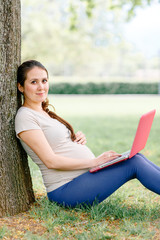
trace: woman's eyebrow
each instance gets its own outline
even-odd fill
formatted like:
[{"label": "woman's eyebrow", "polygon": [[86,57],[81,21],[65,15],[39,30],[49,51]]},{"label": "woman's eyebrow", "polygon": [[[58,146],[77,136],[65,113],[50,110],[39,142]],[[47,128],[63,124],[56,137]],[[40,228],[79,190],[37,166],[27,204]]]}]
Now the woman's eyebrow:
[{"label": "woman's eyebrow", "polygon": [[46,77],[42,77],[44,78],[33,78],[29,80],[31,81],[38,80],[49,79]]},{"label": "woman's eyebrow", "polygon": [[37,80],[39,79],[37,78],[34,78],[30,79],[30,81]]}]

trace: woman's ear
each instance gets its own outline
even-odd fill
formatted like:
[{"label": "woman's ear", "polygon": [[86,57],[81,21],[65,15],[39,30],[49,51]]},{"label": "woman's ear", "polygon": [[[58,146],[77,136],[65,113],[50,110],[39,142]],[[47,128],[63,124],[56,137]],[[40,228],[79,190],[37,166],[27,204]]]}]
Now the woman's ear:
[{"label": "woman's ear", "polygon": [[17,84],[18,89],[22,94],[23,92],[23,86],[20,85],[20,83]]}]

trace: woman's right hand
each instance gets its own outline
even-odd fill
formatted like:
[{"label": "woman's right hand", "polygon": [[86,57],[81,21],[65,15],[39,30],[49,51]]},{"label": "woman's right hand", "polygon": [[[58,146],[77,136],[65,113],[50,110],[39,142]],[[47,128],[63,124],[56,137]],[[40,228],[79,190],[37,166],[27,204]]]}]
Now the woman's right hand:
[{"label": "woman's right hand", "polygon": [[110,150],[110,151],[105,152],[100,155],[96,158],[94,160],[94,166],[97,166],[110,161],[116,158],[121,156],[122,155],[114,151]]}]

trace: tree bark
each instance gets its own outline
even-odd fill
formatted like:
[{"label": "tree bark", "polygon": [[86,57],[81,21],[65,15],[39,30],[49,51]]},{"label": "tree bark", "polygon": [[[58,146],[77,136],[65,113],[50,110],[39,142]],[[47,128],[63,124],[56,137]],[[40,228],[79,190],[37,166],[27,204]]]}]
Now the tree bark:
[{"label": "tree bark", "polygon": [[20,0],[0,0],[0,216],[10,215],[14,215],[20,212],[28,210],[30,204],[34,201],[34,197],[28,163],[26,155],[15,136],[14,125],[14,118],[20,102],[20,95],[17,101],[17,90],[16,75],[17,67],[20,63],[21,41],[21,16]]}]

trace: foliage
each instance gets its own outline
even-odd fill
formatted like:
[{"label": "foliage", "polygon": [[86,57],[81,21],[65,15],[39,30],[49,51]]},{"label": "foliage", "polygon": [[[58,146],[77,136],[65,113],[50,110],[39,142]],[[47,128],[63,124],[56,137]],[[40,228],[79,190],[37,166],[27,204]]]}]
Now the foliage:
[{"label": "foliage", "polygon": [[[22,61],[30,59],[36,59],[44,63],[51,75],[57,76],[61,75],[68,76],[74,75],[85,76],[133,76],[139,69],[158,68],[159,64],[158,60],[152,59],[148,60],[131,45],[124,40],[122,26],[125,20],[123,8],[115,8],[109,10],[109,1],[102,0],[100,1],[87,0],[83,1],[55,0],[44,0],[40,1],[22,0]],[[84,11],[89,8],[88,12],[92,12],[92,16],[90,19]]]},{"label": "foliage", "polygon": [[[129,0],[125,1],[119,0],[111,0],[107,1],[103,0],[80,0],[79,3],[78,7],[80,7],[81,4],[85,3],[85,11],[86,15],[88,18],[92,18],[94,14],[93,13],[95,8],[98,8],[101,4],[105,9],[107,11],[124,11],[125,17],[124,17],[127,21],[134,17],[135,16],[135,12],[138,7],[141,8],[151,4],[151,3],[155,1],[151,0]],[[74,2],[76,1],[72,0],[70,3],[71,23],[71,30],[75,30],[77,29],[78,15],[77,3],[75,4]]]},{"label": "foliage", "polygon": [[126,0],[128,1],[124,0],[120,0],[114,1],[116,0],[111,0],[110,3],[110,9],[126,9],[127,17],[128,20],[132,18],[134,15],[135,17],[135,10],[139,7],[145,7],[146,5],[150,5],[150,4],[155,1],[151,0]]},{"label": "foliage", "polygon": [[90,82],[90,83],[83,84],[65,83],[59,83],[53,84],[50,86],[49,93],[52,94],[158,94],[158,83],[121,83],[123,82],[115,83],[94,83]]}]

